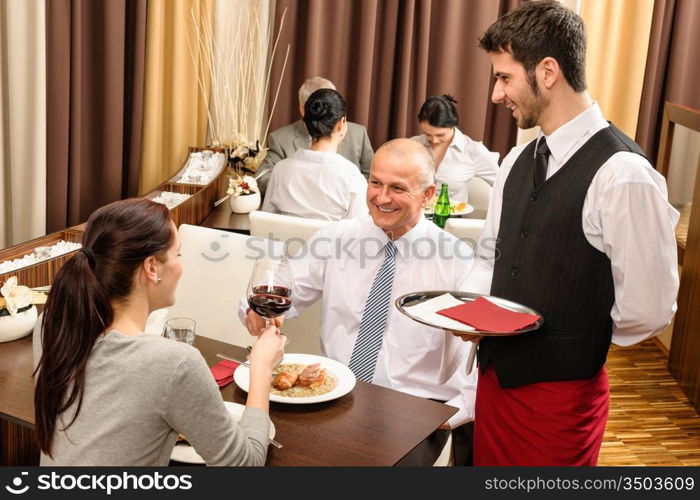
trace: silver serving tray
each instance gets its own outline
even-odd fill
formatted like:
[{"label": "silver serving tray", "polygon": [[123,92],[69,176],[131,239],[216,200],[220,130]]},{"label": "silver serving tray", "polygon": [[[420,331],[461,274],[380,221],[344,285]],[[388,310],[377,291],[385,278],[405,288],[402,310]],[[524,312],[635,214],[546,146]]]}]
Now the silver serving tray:
[{"label": "silver serving tray", "polygon": [[405,294],[397,298],[395,302],[395,306],[399,311],[413,320],[431,327],[444,329],[443,326],[433,324],[423,319],[413,315],[404,308],[406,307],[413,306],[425,301],[448,293],[457,299],[463,302],[471,302],[480,297],[487,298],[497,305],[515,312],[524,313],[540,316],[540,319],[534,324],[526,328],[505,332],[491,332],[475,330],[454,330],[450,329],[451,332],[467,335],[494,336],[512,336],[536,330],[541,327],[544,321],[542,315],[533,309],[524,305],[502,298],[488,295],[469,292],[442,290],[432,291],[419,291]]}]

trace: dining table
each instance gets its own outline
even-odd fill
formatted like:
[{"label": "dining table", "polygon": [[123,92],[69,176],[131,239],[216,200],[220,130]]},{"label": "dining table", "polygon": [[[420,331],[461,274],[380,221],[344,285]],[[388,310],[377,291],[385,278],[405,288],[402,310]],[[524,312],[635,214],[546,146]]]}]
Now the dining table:
[{"label": "dining table", "polygon": [[[275,440],[282,444],[282,448],[269,447],[266,466],[393,466],[458,410],[454,407],[373,384],[358,381],[350,392],[334,400],[308,404],[270,403],[270,417],[276,429]],[[39,453],[34,440],[34,425],[32,336],[0,344],[0,465],[26,466],[38,464]],[[198,335],[194,344],[210,367],[220,361],[217,353],[243,360],[248,352],[245,348]],[[220,389],[223,400],[245,404],[247,394],[233,382]]]}]

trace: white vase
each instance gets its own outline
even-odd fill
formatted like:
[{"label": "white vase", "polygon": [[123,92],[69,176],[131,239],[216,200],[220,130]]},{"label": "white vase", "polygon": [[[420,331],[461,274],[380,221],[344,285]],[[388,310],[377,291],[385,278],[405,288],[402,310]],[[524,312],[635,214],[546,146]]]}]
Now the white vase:
[{"label": "white vase", "polygon": [[27,336],[32,332],[38,316],[36,306],[33,306],[29,309],[19,313],[14,316],[0,316],[0,343],[11,341]]},{"label": "white vase", "polygon": [[246,195],[240,195],[236,197],[231,196],[229,199],[230,203],[231,211],[235,213],[249,213],[257,209],[260,205],[261,200],[260,193],[256,192]]}]

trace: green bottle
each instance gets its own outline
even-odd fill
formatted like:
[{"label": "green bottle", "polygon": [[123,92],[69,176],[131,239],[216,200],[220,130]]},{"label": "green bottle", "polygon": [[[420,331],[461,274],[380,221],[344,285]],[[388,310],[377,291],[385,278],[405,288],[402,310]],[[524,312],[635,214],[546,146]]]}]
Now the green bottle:
[{"label": "green bottle", "polygon": [[445,224],[451,213],[448,192],[448,185],[444,183],[441,186],[441,190],[436,204],[434,210],[433,220],[440,228],[444,228]]}]

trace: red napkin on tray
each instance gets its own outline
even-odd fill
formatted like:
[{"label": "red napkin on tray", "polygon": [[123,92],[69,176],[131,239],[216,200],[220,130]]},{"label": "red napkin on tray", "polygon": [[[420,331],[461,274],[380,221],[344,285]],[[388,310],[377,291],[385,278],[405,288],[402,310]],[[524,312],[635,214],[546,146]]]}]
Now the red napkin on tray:
[{"label": "red napkin on tray", "polygon": [[530,326],[539,320],[540,316],[524,313],[515,312],[501,307],[482,297],[479,297],[473,301],[438,311],[437,313],[475,328],[480,331],[495,332],[509,332],[521,329]]},{"label": "red napkin on tray", "polygon": [[239,363],[227,360],[223,360],[210,367],[210,369],[217,383],[221,388],[229,384],[233,381],[233,374],[235,370],[239,365]]}]

